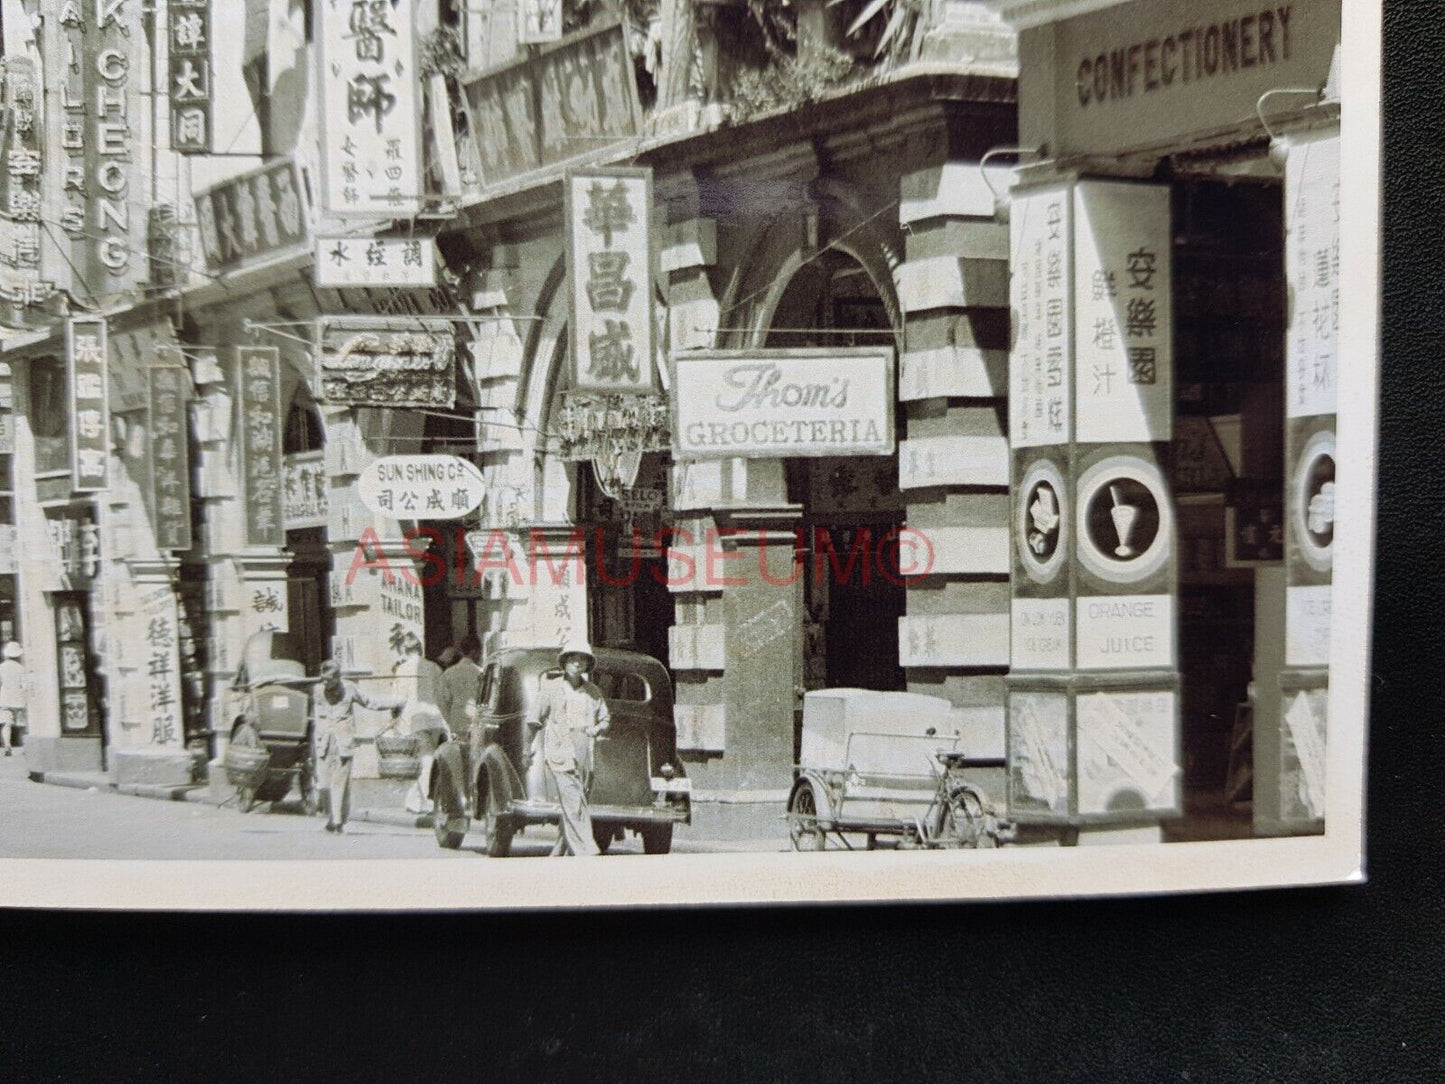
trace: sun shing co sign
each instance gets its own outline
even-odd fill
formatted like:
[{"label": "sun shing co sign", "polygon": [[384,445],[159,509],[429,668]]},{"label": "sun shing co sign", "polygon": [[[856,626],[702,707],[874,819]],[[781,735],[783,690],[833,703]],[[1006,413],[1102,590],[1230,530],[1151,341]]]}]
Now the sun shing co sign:
[{"label": "sun shing co sign", "polygon": [[892,454],[895,449],[894,416],[894,361],[892,349],[863,348],[830,350],[736,351],[698,351],[676,356],[673,394],[675,456],[680,459],[724,457],[754,458]]}]

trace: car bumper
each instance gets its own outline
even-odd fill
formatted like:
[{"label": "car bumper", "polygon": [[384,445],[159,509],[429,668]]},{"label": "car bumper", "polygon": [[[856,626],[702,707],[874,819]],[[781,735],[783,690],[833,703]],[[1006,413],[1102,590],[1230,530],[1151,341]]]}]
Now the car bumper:
[{"label": "car bumper", "polygon": [[[592,821],[630,826],[670,823],[690,824],[690,804],[664,804],[644,806],[590,805],[589,810]],[[555,803],[533,800],[511,802],[510,813],[515,821],[525,824],[556,823],[560,820],[560,807]]]}]

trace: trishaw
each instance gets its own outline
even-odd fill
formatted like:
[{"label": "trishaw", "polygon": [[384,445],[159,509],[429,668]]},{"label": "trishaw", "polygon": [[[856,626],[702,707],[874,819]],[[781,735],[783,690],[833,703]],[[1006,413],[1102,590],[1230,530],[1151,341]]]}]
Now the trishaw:
[{"label": "trishaw", "polygon": [[235,804],[243,812],[249,812],[257,802],[280,802],[295,785],[299,791],[304,812],[311,816],[318,808],[317,776],[315,771],[311,691],[317,679],[307,676],[297,644],[289,634],[267,630],[253,634],[246,642],[238,670],[230,690],[236,703],[230,735],[230,742],[223,759],[229,780],[236,791]]},{"label": "trishaw", "polygon": [[851,689],[827,689],[805,693],[798,776],[790,794],[786,817],[795,850],[823,850],[831,839],[852,850],[848,835],[865,836],[867,849],[875,849],[880,837],[894,837],[899,848],[992,848],[1013,838],[1013,827],[1001,820],[988,796],[965,778],[965,769],[1003,766],[1002,758],[968,757],[959,718],[947,700],[922,694]]}]

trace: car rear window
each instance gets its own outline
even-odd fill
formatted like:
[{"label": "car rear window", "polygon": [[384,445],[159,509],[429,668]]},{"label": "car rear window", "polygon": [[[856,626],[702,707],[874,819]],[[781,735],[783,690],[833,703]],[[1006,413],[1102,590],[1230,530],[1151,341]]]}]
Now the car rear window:
[{"label": "car rear window", "polygon": [[607,699],[612,700],[643,703],[650,699],[650,689],[648,683],[641,675],[631,672],[615,671],[600,671],[590,677]]}]

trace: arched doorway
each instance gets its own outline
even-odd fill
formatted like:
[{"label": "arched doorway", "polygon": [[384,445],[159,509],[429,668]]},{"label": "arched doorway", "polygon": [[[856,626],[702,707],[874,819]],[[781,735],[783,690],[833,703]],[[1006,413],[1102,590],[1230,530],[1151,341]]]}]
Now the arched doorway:
[{"label": "arched doorway", "polygon": [[[847,456],[785,460],[788,500],[804,508],[802,527],[807,559],[805,586],[804,684],[808,688],[851,686],[883,690],[905,689],[905,675],[899,664],[897,625],[905,610],[905,587],[892,567],[881,568],[888,541],[903,526],[905,507],[897,485],[897,455],[878,457]],[[801,264],[788,280],[771,315],[763,341],[765,348],[845,348],[865,346],[898,346],[893,313],[897,312],[856,255],[836,246]],[[896,431],[902,431],[902,416],[894,418]]]},{"label": "arched doorway", "polygon": [[283,428],[283,521],[286,529],[285,548],[292,558],[287,570],[289,631],[297,638],[308,671],[313,673],[330,654],[336,625],[330,597],[331,556],[327,542],[328,481],[324,460],[324,426],[305,382],[299,382],[293,392]]}]

